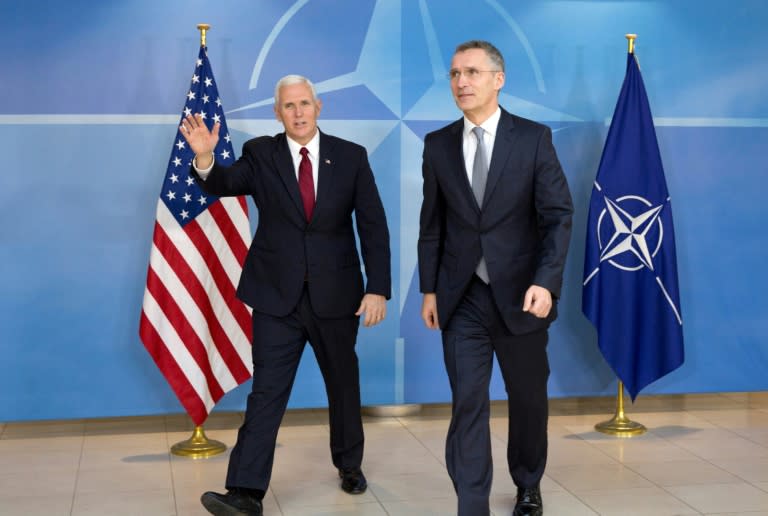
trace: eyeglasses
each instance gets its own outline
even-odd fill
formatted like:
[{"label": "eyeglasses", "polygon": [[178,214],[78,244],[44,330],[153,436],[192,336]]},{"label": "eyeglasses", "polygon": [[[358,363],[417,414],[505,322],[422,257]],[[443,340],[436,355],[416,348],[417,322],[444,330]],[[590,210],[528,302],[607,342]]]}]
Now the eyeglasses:
[{"label": "eyeglasses", "polygon": [[450,69],[447,75],[448,79],[452,81],[457,80],[463,75],[466,78],[470,80],[477,79],[481,73],[497,73],[501,70],[480,70],[473,68],[469,68],[461,70],[457,69]]}]

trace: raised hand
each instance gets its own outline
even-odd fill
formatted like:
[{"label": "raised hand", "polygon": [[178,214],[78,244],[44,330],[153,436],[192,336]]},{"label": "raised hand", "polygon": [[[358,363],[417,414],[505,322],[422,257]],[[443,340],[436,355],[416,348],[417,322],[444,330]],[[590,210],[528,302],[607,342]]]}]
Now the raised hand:
[{"label": "raised hand", "polygon": [[197,166],[202,169],[206,169],[213,160],[213,151],[219,139],[220,123],[215,123],[212,130],[208,130],[200,114],[190,115],[183,119],[180,128],[180,132],[187,142],[197,158]]}]

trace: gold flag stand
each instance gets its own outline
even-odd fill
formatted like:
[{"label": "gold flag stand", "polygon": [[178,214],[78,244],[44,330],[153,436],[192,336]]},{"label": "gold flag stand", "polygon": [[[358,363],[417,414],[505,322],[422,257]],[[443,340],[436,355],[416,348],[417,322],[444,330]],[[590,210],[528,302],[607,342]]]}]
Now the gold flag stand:
[{"label": "gold flag stand", "polygon": [[[620,379],[618,382],[618,388],[616,412],[613,418],[595,425],[595,430],[603,433],[620,437],[630,437],[643,434],[647,431],[645,426],[627,418],[624,412],[624,384]],[[628,41],[628,52],[634,55],[634,42],[637,37],[637,34],[626,34],[625,37]]]},{"label": "gold flag stand", "polygon": [[[171,453],[175,455],[187,457],[195,459],[207,458],[224,452],[227,448],[225,444],[219,441],[213,440],[209,440],[206,436],[202,426],[195,426],[192,436],[188,439],[174,444],[171,448]],[[211,27],[207,24],[198,24],[197,27],[201,34],[200,39],[202,48],[206,46],[206,32]]]},{"label": "gold flag stand", "polygon": [[175,444],[171,447],[171,453],[175,455],[187,457],[195,459],[207,458],[224,452],[227,448],[225,444],[215,440],[209,440],[204,433],[202,426],[196,426],[191,437],[188,439]]},{"label": "gold flag stand", "polygon": [[602,422],[595,425],[595,430],[603,433],[620,437],[630,437],[643,434],[647,431],[646,427],[639,423],[632,421],[625,416],[624,409],[624,385],[622,381],[618,381],[618,386],[617,405],[616,412],[613,418],[607,421]]}]

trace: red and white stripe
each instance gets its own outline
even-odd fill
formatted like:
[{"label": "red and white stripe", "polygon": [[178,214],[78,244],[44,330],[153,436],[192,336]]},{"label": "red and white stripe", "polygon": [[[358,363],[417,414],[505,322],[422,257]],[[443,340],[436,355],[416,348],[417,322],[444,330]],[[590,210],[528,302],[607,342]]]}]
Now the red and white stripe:
[{"label": "red and white stripe", "polygon": [[150,354],[196,425],[202,424],[217,401],[227,392],[249,379],[252,374],[250,309],[236,298],[235,292],[247,251],[250,237],[247,206],[244,198],[221,198],[182,229],[163,201],[158,202],[156,221],[140,324],[140,336]]}]

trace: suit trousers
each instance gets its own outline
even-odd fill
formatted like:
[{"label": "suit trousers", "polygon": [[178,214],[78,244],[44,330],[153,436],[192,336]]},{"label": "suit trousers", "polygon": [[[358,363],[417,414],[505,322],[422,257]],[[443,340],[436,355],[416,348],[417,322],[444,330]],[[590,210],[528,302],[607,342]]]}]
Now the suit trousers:
[{"label": "suit trousers", "polygon": [[266,491],[270,481],[279,427],[285,412],[298,367],[306,342],[312,347],[324,380],[328,399],[330,430],[330,446],[332,461],[337,468],[359,467],[362,461],[364,442],[361,409],[358,360],[355,349],[359,320],[357,316],[333,319],[316,317],[306,284],[300,300],[294,311],[285,317],[277,317],[254,311],[252,316],[253,326],[253,377],[252,390],[248,397],[244,422],[239,430],[236,444],[231,453],[226,482],[227,489],[242,487]]},{"label": "suit trousers", "polygon": [[508,396],[508,431],[507,460],[510,474],[518,487],[532,487],[538,485],[545,469],[547,450],[547,428],[548,412],[547,385],[549,366],[546,351],[548,335],[546,329],[523,335],[513,335],[506,326],[492,296],[491,287],[474,275],[459,305],[442,332],[445,363],[452,391],[452,415],[446,441],[446,465],[457,494],[459,516],[479,516],[489,514],[489,500],[493,471],[489,420],[490,414],[489,388],[495,352]]}]

